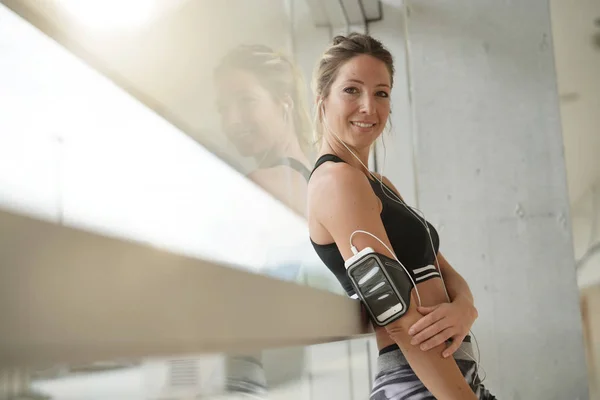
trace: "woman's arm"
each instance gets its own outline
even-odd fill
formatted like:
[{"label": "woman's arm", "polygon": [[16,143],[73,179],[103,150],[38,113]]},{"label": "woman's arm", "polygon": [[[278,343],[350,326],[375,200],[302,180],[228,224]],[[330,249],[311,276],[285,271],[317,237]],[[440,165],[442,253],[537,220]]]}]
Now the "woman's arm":
[{"label": "woman's arm", "polygon": [[[383,241],[390,249],[392,248],[380,217],[381,207],[380,201],[373,192],[367,178],[361,172],[346,164],[324,165],[312,180],[309,196],[309,208],[312,215],[334,239],[344,259],[351,257],[349,236],[356,230],[364,230],[373,234]],[[435,397],[441,400],[463,400],[476,399],[454,360],[450,358],[443,358],[441,354],[445,347],[441,345],[430,351],[424,352],[410,343],[412,338],[408,333],[408,329],[422,317],[416,310],[416,300],[413,292],[409,309],[404,316],[386,327],[391,338],[396,342],[419,379]],[[388,250],[379,242],[367,235],[356,234],[353,243],[359,250],[369,246],[379,253],[392,257]]]},{"label": "woman's arm", "polygon": [[[451,303],[428,307],[418,307],[417,311],[425,316],[409,328],[409,333],[414,336],[411,343],[415,346],[419,345],[423,351],[435,348],[452,338],[453,342],[443,353],[443,357],[449,357],[457,350],[477,318],[478,314],[471,291],[466,281],[449,263],[438,251],[437,259]],[[385,176],[377,175],[401,200],[402,198],[399,192]]]},{"label": "woman's arm", "polygon": [[386,326],[386,330],[392,339],[396,342],[417,376],[429,391],[439,400],[473,400],[478,399],[465,380],[453,357],[446,358],[441,355],[446,345],[439,345],[429,351],[423,351],[417,346],[411,344],[412,337],[407,333],[410,326],[420,319],[421,315],[413,309],[415,297],[413,294],[411,305],[408,312],[400,319]]},{"label": "woman's arm", "polygon": [[467,283],[464,279],[450,264],[439,251],[437,255],[437,260],[446,285],[447,290],[451,301],[463,300],[473,305],[474,303],[474,299],[471,291]]},{"label": "woman's arm", "polygon": [[467,283],[462,277],[448,262],[441,253],[438,253],[437,259],[443,276],[451,303],[444,303],[431,307],[420,307],[416,309],[424,316],[409,329],[409,334],[413,335],[412,344],[421,346],[421,350],[426,351],[446,342],[448,339],[452,339],[452,343],[443,353],[443,357],[449,357],[459,348],[478,316],[478,312],[474,305],[473,296]]}]

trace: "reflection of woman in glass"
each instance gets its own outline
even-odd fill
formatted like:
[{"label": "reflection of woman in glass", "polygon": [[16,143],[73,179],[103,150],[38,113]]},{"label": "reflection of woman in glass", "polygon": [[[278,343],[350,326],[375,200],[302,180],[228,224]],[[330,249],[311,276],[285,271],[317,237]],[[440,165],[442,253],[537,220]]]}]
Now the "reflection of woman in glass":
[{"label": "reflection of woman in glass", "polygon": [[311,130],[311,122],[305,107],[304,86],[294,65],[284,57],[263,45],[245,45],[238,47],[227,54],[216,69],[217,102],[223,128],[228,137],[242,156],[253,158],[256,163],[256,169],[248,174],[249,178],[301,215],[305,214],[306,189],[310,162],[309,138]]},{"label": "reflection of woman in glass", "polygon": [[[282,55],[263,45],[242,45],[232,50],[222,59],[215,72],[217,103],[224,131],[241,156],[253,159],[256,167],[248,174],[249,178],[300,215],[305,216],[307,185],[310,172],[309,167],[312,163],[310,138],[312,130],[312,124],[305,105],[304,83],[294,64]],[[254,354],[228,356],[227,361],[227,386],[230,391],[249,394],[255,398],[266,395],[267,378],[261,362],[277,365],[277,371],[269,371],[269,385],[276,385],[287,379],[298,380],[303,375],[304,363],[303,347],[295,349],[272,350]],[[302,260],[284,262],[275,256],[277,262],[266,266],[262,272],[286,280],[297,280]],[[284,249],[267,249],[280,251]]]}]

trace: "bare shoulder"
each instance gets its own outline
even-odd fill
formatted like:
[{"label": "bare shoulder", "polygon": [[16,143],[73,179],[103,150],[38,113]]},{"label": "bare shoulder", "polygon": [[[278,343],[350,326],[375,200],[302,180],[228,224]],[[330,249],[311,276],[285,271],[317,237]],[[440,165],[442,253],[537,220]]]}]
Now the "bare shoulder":
[{"label": "bare shoulder", "polygon": [[[309,185],[308,194],[308,213],[310,235],[316,243],[326,243],[335,242],[343,258],[347,259],[352,255],[349,240],[357,230],[363,230],[382,240],[387,246],[391,246],[380,216],[382,205],[380,200],[373,190],[368,177],[361,171],[344,163],[327,163],[319,167],[314,173]],[[370,247],[383,254],[388,254],[385,246],[366,235],[360,235],[352,242],[359,248]]]},{"label": "bare shoulder", "polygon": [[346,208],[353,203],[357,206],[376,201],[376,197],[372,191],[370,185],[368,178],[359,170],[345,163],[326,163],[321,166],[314,172],[309,184],[308,193],[308,202],[309,208],[317,212],[327,210],[332,207],[338,208],[342,207]]},{"label": "bare shoulder", "polygon": [[315,170],[311,179],[310,184],[320,189],[333,184],[337,186],[345,186],[349,184],[360,184],[361,181],[367,181],[367,177],[357,169],[345,163],[340,162],[336,163],[332,162],[322,164],[319,168]]}]

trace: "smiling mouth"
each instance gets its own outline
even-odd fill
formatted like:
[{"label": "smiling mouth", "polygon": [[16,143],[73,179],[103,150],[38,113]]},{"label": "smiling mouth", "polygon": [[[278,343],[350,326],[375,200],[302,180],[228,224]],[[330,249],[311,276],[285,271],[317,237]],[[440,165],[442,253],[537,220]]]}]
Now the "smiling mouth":
[{"label": "smiling mouth", "polygon": [[351,124],[358,127],[363,128],[370,128],[376,125],[375,123],[367,123],[361,122],[351,121]]}]

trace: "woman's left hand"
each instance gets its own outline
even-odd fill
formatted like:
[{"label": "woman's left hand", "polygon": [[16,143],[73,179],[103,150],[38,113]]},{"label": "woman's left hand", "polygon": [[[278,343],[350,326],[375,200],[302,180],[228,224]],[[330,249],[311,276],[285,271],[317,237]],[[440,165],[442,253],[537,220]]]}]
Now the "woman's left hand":
[{"label": "woman's left hand", "polygon": [[430,307],[418,307],[417,311],[424,315],[421,319],[411,326],[408,333],[412,336],[411,344],[416,345],[420,345],[421,350],[426,351],[446,342],[448,339],[452,339],[452,344],[442,353],[443,357],[449,357],[457,350],[464,339],[468,334],[472,326],[478,315],[477,311],[472,302],[465,298],[457,298],[451,303],[444,303]]}]

